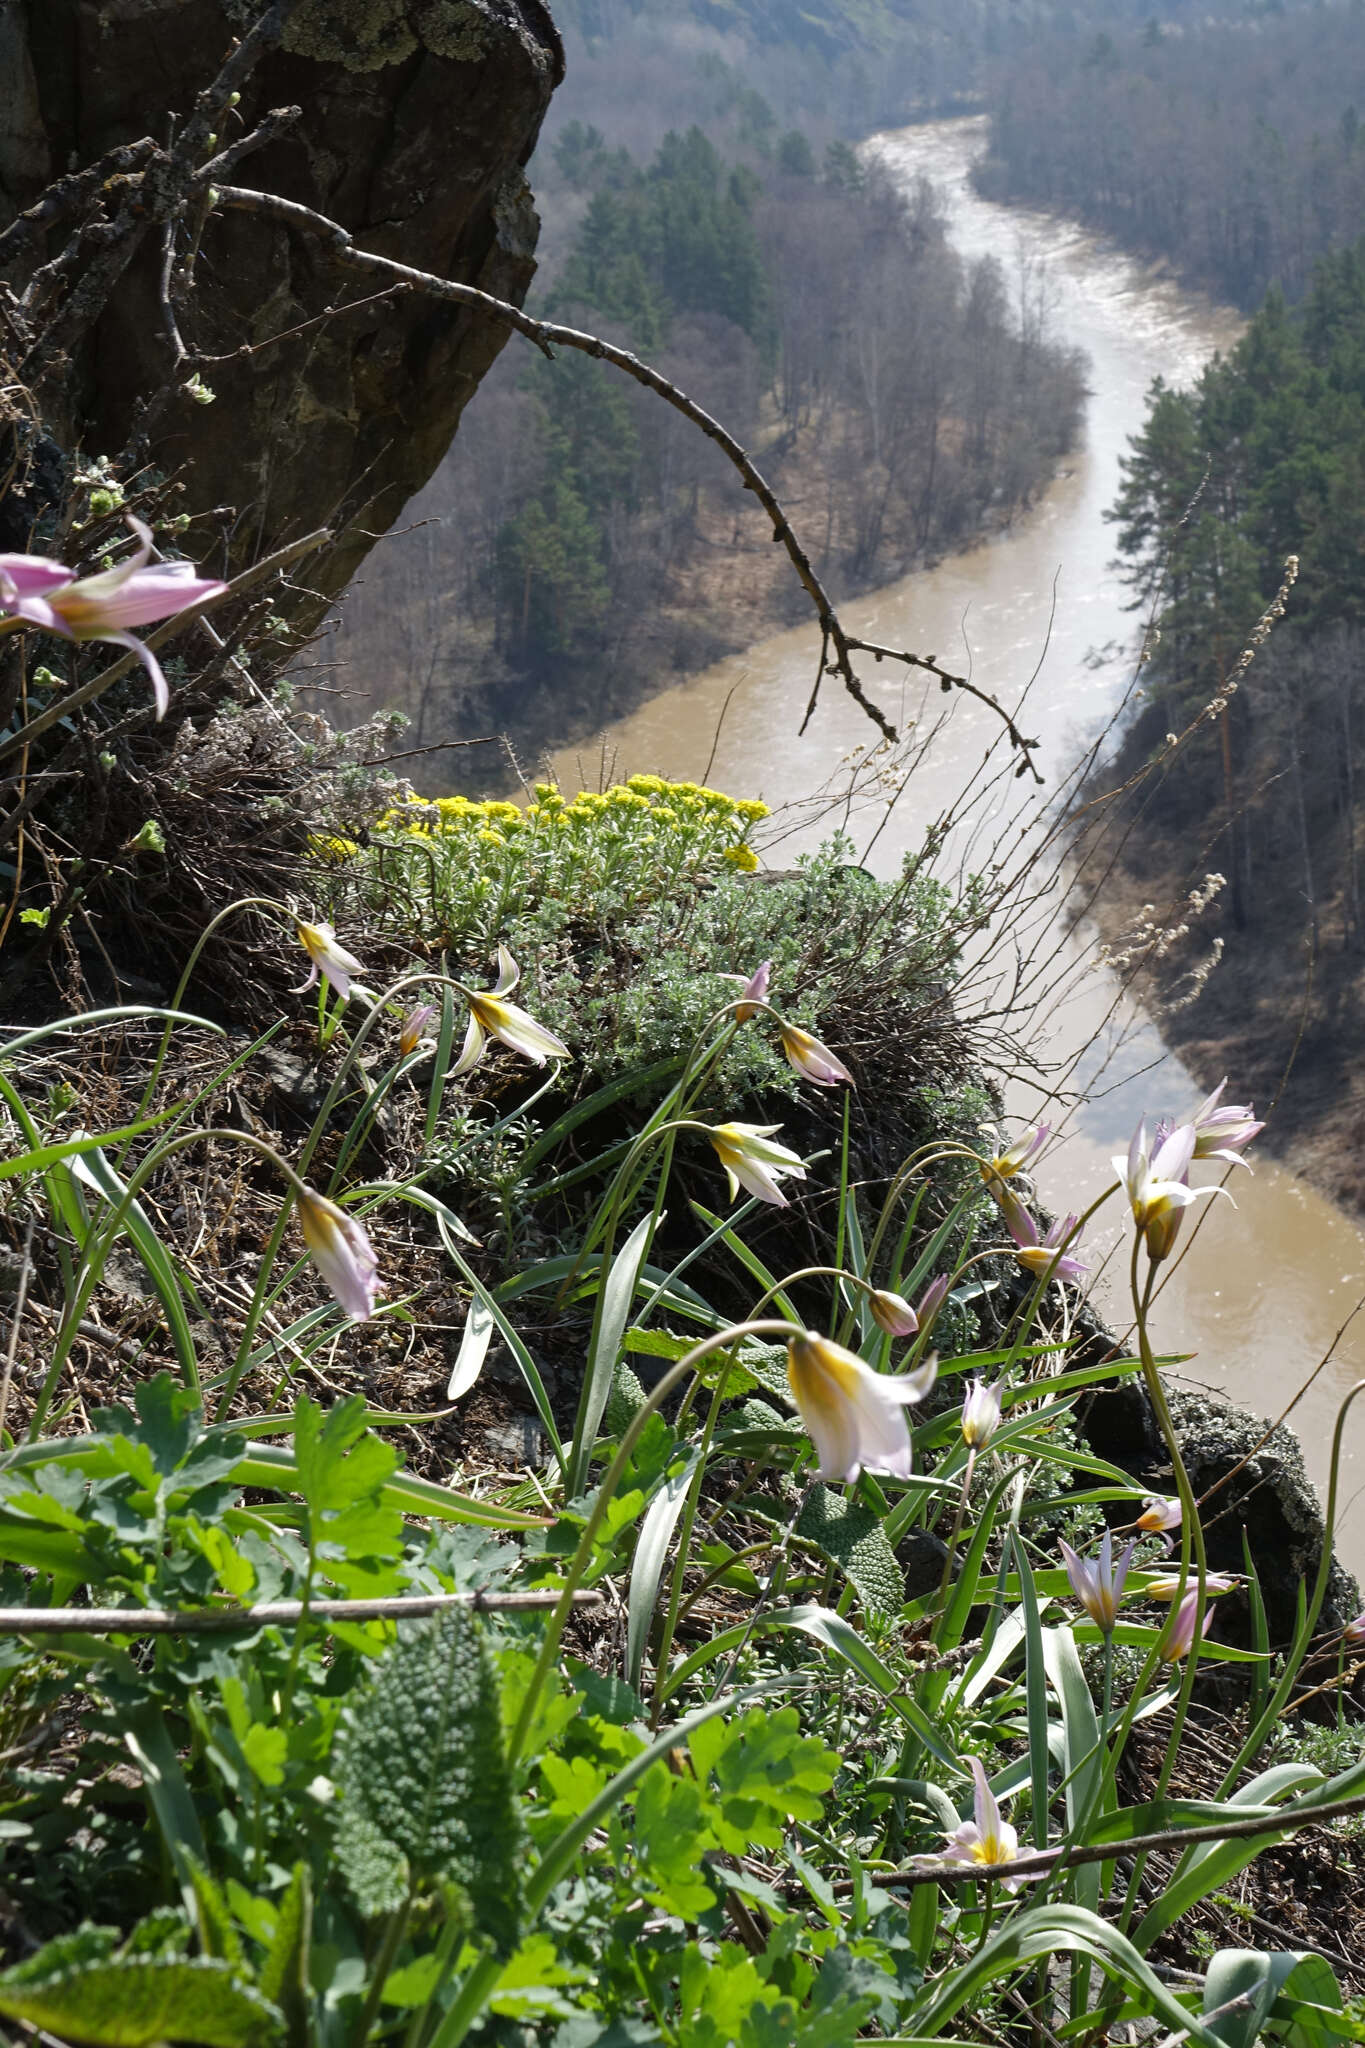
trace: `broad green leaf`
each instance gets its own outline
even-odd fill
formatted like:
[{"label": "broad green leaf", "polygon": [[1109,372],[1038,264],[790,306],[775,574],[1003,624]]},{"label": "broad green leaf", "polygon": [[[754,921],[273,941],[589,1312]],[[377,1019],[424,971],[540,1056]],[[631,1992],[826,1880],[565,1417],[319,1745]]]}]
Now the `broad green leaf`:
[{"label": "broad green leaf", "polygon": [[[1254,2048],[1272,2007],[1303,1958],[1291,1950],[1269,1953],[1247,1950],[1222,1950],[1208,1962],[1202,2008],[1210,2029],[1229,2048]],[[1335,1989],[1335,1979],[1329,1968],[1327,1972]]]},{"label": "broad green leaf", "polygon": [[0,2013],[91,2048],[155,2048],[155,2044],[173,2041],[201,2048],[261,2048],[281,2032],[281,2014],[225,1962],[215,1958],[164,1958],[136,1956],[90,1963],[44,1980],[15,1982],[12,1971],[0,1979]]},{"label": "broad green leaf", "polygon": [[849,1498],[847,1494],[819,1484],[809,1493],[795,1526],[795,1534],[840,1566],[866,1606],[887,1614],[898,1614],[905,1601],[905,1578],[883,1529],[882,1518],[862,1503]]},{"label": "broad green leaf", "polygon": [[430,1620],[408,1623],[373,1671],[368,1687],[347,1707],[332,1766],[341,1801],[335,1855],[366,1915],[394,1909],[411,1883],[440,1880],[459,1884],[469,1896],[475,1927],[505,1953],[515,1946],[520,1929],[520,1827],[501,1729],[501,1706],[497,1676],[475,1619],[456,1608]]}]

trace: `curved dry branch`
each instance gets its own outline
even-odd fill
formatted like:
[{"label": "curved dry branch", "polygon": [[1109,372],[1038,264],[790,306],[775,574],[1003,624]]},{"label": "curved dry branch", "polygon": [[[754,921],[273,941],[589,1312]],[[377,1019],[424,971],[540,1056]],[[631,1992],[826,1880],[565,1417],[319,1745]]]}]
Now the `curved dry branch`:
[{"label": "curved dry branch", "polygon": [[888,741],[895,742],[897,730],[864,691],[853,666],[853,653],[861,651],[933,673],[945,689],[961,689],[994,710],[1003,722],[1011,747],[1022,755],[1019,771],[1043,782],[1032,757],[1038,741],[1026,738],[995,698],[926,657],[877,646],[847,634],[783,506],[745,449],[720,423],[654,367],[627,350],[590,333],[538,319],[476,287],[445,279],[357,246],[347,229],[315,210],[270,193],[242,187],[218,186],[216,204],[275,220],[323,240],[339,263],[403,282],[436,299],[474,309],[522,334],[552,358],[556,347],[571,349],[611,364],[679,411],[724,453],[771,520],[774,541],[783,546],[816,611],[823,637],[815,682],[801,730],[810,722],[824,674],[834,674]]}]

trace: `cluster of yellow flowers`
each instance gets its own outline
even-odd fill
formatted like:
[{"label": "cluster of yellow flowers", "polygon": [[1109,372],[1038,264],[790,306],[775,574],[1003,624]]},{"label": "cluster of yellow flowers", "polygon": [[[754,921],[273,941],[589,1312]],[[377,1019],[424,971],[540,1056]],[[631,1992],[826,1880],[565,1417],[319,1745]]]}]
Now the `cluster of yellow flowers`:
[{"label": "cluster of yellow flowers", "polygon": [[719,848],[722,860],[743,873],[758,867],[757,857],[744,841],[750,827],[768,814],[768,807],[758,799],[738,799],[691,782],[669,782],[655,775],[639,774],[602,792],[581,792],[569,801],[551,781],[537,783],[525,810],[506,800],[477,801],[461,796],[412,801],[388,813],[380,822],[380,830],[423,838],[473,838],[489,848],[500,848],[529,833],[570,835],[588,830],[636,835],[641,825],[651,835],[674,832],[695,839],[700,829],[707,842],[723,837],[733,841]]}]

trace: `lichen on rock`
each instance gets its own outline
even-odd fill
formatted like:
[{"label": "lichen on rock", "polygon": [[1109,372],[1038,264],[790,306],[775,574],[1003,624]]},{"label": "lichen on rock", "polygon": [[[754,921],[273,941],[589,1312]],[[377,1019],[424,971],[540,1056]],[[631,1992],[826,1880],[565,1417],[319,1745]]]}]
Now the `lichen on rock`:
[{"label": "lichen on rock", "polygon": [[482,61],[488,53],[489,15],[478,0],[304,0],[283,31],[283,46],[293,53],[322,62],[338,62],[351,72],[373,71],[406,60],[421,47],[449,61],[472,63]]},{"label": "lichen on rock", "polygon": [[373,71],[404,60],[414,54],[420,45],[411,25],[405,0],[304,0],[285,26],[281,45],[290,52],[322,62],[337,62],[351,72]]},{"label": "lichen on rock", "polygon": [[488,15],[477,0],[415,0],[409,12],[411,20],[424,46],[434,54],[456,62],[480,62],[487,53]]}]

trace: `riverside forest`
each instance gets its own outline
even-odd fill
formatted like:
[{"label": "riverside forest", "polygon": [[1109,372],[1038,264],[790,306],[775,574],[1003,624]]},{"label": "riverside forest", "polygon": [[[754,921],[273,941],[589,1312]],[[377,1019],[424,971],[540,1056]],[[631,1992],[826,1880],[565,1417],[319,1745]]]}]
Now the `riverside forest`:
[{"label": "riverside forest", "polygon": [[190,0],[10,0],[0,10],[0,1929],[0,2043],[182,2048],[1062,2048],[1341,2048],[1365,2038],[1365,1540],[1356,1503],[1365,1368],[1360,1083],[1365,307],[1358,0],[1236,0],[1216,18],[1169,0]]}]

